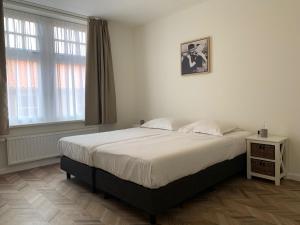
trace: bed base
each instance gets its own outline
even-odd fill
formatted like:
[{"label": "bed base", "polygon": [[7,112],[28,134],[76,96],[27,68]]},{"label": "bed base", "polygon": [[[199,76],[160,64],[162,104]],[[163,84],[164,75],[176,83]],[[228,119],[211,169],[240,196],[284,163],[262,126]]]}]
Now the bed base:
[{"label": "bed base", "polygon": [[199,193],[234,175],[246,171],[246,154],[243,154],[232,159],[224,161],[209,167],[195,174],[184,177],[157,189],[150,189],[126,180],[121,179],[103,170],[97,168],[89,167],[81,163],[72,160],[64,156],[62,157],[61,164],[61,168],[66,171],[66,172],[75,176],[79,179],[91,185],[91,190],[100,190],[109,195],[111,195],[131,205],[148,213],[150,224],[156,224],[156,215],[160,214],[173,207],[181,204],[185,201],[192,198]]},{"label": "bed base", "polygon": [[62,170],[66,171],[66,175],[67,179],[71,179],[71,175],[75,176],[77,178],[87,184],[88,184],[92,192],[96,192],[95,179],[95,168],[79,162],[73,160],[65,156],[62,156],[60,166]]}]

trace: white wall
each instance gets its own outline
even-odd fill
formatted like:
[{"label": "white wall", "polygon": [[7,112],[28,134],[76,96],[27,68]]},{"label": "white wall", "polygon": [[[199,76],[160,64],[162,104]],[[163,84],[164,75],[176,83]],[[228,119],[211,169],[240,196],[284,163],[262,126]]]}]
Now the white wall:
[{"label": "white wall", "polygon": [[[289,172],[300,175],[300,121],[299,116],[300,108],[299,104],[300,92],[300,63],[299,59],[300,47],[300,0],[208,0],[193,7],[158,20],[136,29],[135,36],[137,91],[137,118],[142,119],[164,116],[173,116],[194,119],[203,117],[217,119],[236,123],[241,127],[253,131],[260,129],[265,121],[272,134],[285,135],[290,138],[290,146],[288,158],[288,164]],[[212,41],[211,48],[212,72],[204,75],[180,76],[180,43],[210,35]]]},{"label": "white wall", "polygon": [[[112,55],[113,61],[116,92],[117,104],[117,114],[118,120],[117,124],[111,125],[100,126],[100,130],[104,131],[105,130],[115,129],[128,127],[135,122],[136,113],[135,108],[135,83],[134,70],[133,31],[132,27],[116,22],[110,22],[109,27],[112,49]],[[36,134],[69,130],[80,129],[84,128],[85,126],[83,122],[77,122],[75,123],[65,123],[37,126],[27,126],[11,129],[9,136],[18,136]],[[7,165],[6,149],[0,147],[0,170],[6,171]],[[21,164],[21,168],[25,167]]]},{"label": "white wall", "polygon": [[131,126],[135,122],[136,114],[136,84],[134,72],[135,72],[134,61],[134,57],[133,28],[129,26],[119,23],[113,22],[109,22],[109,29],[111,41],[112,54],[113,60],[114,71],[115,85],[117,101],[117,112],[118,122],[115,127],[119,128]]}]

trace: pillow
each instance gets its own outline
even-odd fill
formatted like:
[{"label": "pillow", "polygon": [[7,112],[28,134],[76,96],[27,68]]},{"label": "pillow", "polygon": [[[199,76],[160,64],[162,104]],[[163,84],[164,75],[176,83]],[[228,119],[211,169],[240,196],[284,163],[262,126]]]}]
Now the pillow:
[{"label": "pillow", "polygon": [[191,123],[184,126],[179,129],[178,128],[178,132],[187,133],[193,132],[194,127],[200,122],[198,121]]},{"label": "pillow", "polygon": [[187,125],[183,127],[178,130],[179,132],[188,133],[192,132],[196,133],[200,133],[213,135],[218,136],[222,136],[227,133],[234,131],[237,127],[237,126],[230,124],[222,123],[211,120],[204,120],[204,119],[195,122],[191,124]]},{"label": "pillow", "polygon": [[155,129],[170,130],[175,131],[177,130],[185,124],[183,121],[179,120],[177,120],[169,118],[159,118],[155,119],[148,121],[142,125],[140,126],[143,128],[150,128]]}]

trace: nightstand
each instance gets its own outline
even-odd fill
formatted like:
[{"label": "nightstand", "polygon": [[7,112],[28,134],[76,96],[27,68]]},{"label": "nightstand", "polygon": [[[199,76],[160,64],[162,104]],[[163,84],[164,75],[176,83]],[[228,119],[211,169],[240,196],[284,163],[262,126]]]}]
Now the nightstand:
[{"label": "nightstand", "polygon": [[247,142],[247,177],[249,180],[253,176],[268,179],[274,181],[276,185],[280,185],[280,180],[286,175],[285,164],[284,159],[287,146],[287,137],[274,136],[270,136],[266,138],[263,138],[257,135],[254,135],[246,138]]}]

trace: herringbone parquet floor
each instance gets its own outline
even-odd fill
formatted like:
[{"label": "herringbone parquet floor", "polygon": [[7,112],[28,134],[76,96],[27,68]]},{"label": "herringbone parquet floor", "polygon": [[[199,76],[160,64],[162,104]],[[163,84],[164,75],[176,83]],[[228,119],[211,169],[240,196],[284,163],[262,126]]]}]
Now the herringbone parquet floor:
[{"label": "herringbone parquet floor", "polygon": [[[92,194],[87,187],[74,179],[66,180],[65,174],[59,169],[59,165],[53,165],[16,173],[0,176],[0,225],[7,225],[129,225],[137,225],[148,224],[147,216],[143,213],[114,199],[105,199],[101,193]],[[185,203],[180,207],[172,209],[158,217],[158,224],[181,225],[270,225],[293,225],[300,224],[300,182],[284,180],[280,187],[275,187],[272,183],[260,180],[246,180],[240,177],[235,177],[217,186],[212,190],[200,194],[194,199]]]}]

